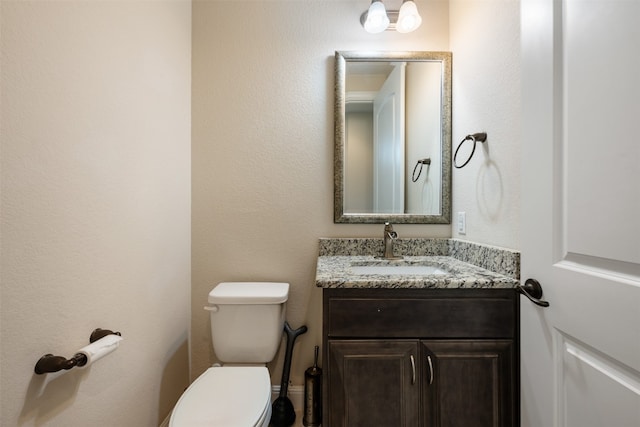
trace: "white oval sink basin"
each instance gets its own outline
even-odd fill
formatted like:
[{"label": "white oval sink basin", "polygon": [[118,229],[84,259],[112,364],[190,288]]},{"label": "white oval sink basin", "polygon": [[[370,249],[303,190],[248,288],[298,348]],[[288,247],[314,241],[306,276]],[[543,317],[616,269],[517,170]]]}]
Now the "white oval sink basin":
[{"label": "white oval sink basin", "polygon": [[437,267],[425,265],[357,265],[355,266],[351,266],[351,271],[353,274],[368,275],[438,275],[449,274],[446,270],[441,269]]}]

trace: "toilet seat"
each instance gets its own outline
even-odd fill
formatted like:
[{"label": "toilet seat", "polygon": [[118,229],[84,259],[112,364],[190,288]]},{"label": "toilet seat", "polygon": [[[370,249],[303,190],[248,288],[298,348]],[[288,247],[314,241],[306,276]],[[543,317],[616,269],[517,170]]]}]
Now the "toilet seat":
[{"label": "toilet seat", "polygon": [[169,426],[174,427],[217,426],[222,427],[259,427],[268,425],[271,411],[271,405],[270,401],[271,391],[270,377],[267,368],[263,366],[241,367],[224,366],[210,368],[197,378],[181,396],[172,413]]}]

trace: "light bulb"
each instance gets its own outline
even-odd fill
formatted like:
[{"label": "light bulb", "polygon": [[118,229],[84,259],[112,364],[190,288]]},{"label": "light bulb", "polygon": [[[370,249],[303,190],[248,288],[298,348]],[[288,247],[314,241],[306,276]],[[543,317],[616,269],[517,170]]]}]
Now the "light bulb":
[{"label": "light bulb", "polygon": [[411,32],[418,28],[422,24],[422,19],[418,12],[416,5],[413,1],[405,1],[402,5],[399,11],[398,18],[396,25],[396,30],[401,33],[406,33]]},{"label": "light bulb", "polygon": [[367,14],[366,19],[363,25],[366,31],[370,33],[377,33],[385,31],[389,25],[390,21],[387,15],[385,7],[381,1],[374,1],[370,6]]}]

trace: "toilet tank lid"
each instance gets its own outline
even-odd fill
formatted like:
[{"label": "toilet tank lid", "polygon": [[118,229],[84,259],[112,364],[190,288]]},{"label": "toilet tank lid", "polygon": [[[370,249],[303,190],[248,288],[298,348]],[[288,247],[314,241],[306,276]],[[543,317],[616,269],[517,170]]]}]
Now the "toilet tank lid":
[{"label": "toilet tank lid", "polygon": [[208,298],[208,302],[214,304],[277,304],[286,302],[288,298],[289,283],[263,282],[224,282],[218,284],[214,289],[210,291]]}]

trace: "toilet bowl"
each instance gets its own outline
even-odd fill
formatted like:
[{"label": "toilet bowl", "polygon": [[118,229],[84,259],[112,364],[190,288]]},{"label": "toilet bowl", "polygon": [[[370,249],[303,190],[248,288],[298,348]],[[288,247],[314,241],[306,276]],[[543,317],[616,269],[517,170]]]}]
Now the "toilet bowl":
[{"label": "toilet bowl", "polygon": [[271,416],[271,390],[270,377],[266,367],[211,367],[195,380],[181,397],[176,405],[170,420],[169,427],[198,426],[253,427],[268,427]]},{"label": "toilet bowl", "polygon": [[268,427],[271,416],[271,393],[270,374],[265,364],[273,359],[281,343],[285,317],[285,310],[289,287],[289,283],[253,282],[228,282],[217,285],[209,294],[209,306],[204,308],[210,312],[213,349],[223,365],[209,368],[193,382],[180,398],[171,415],[168,427]]}]

